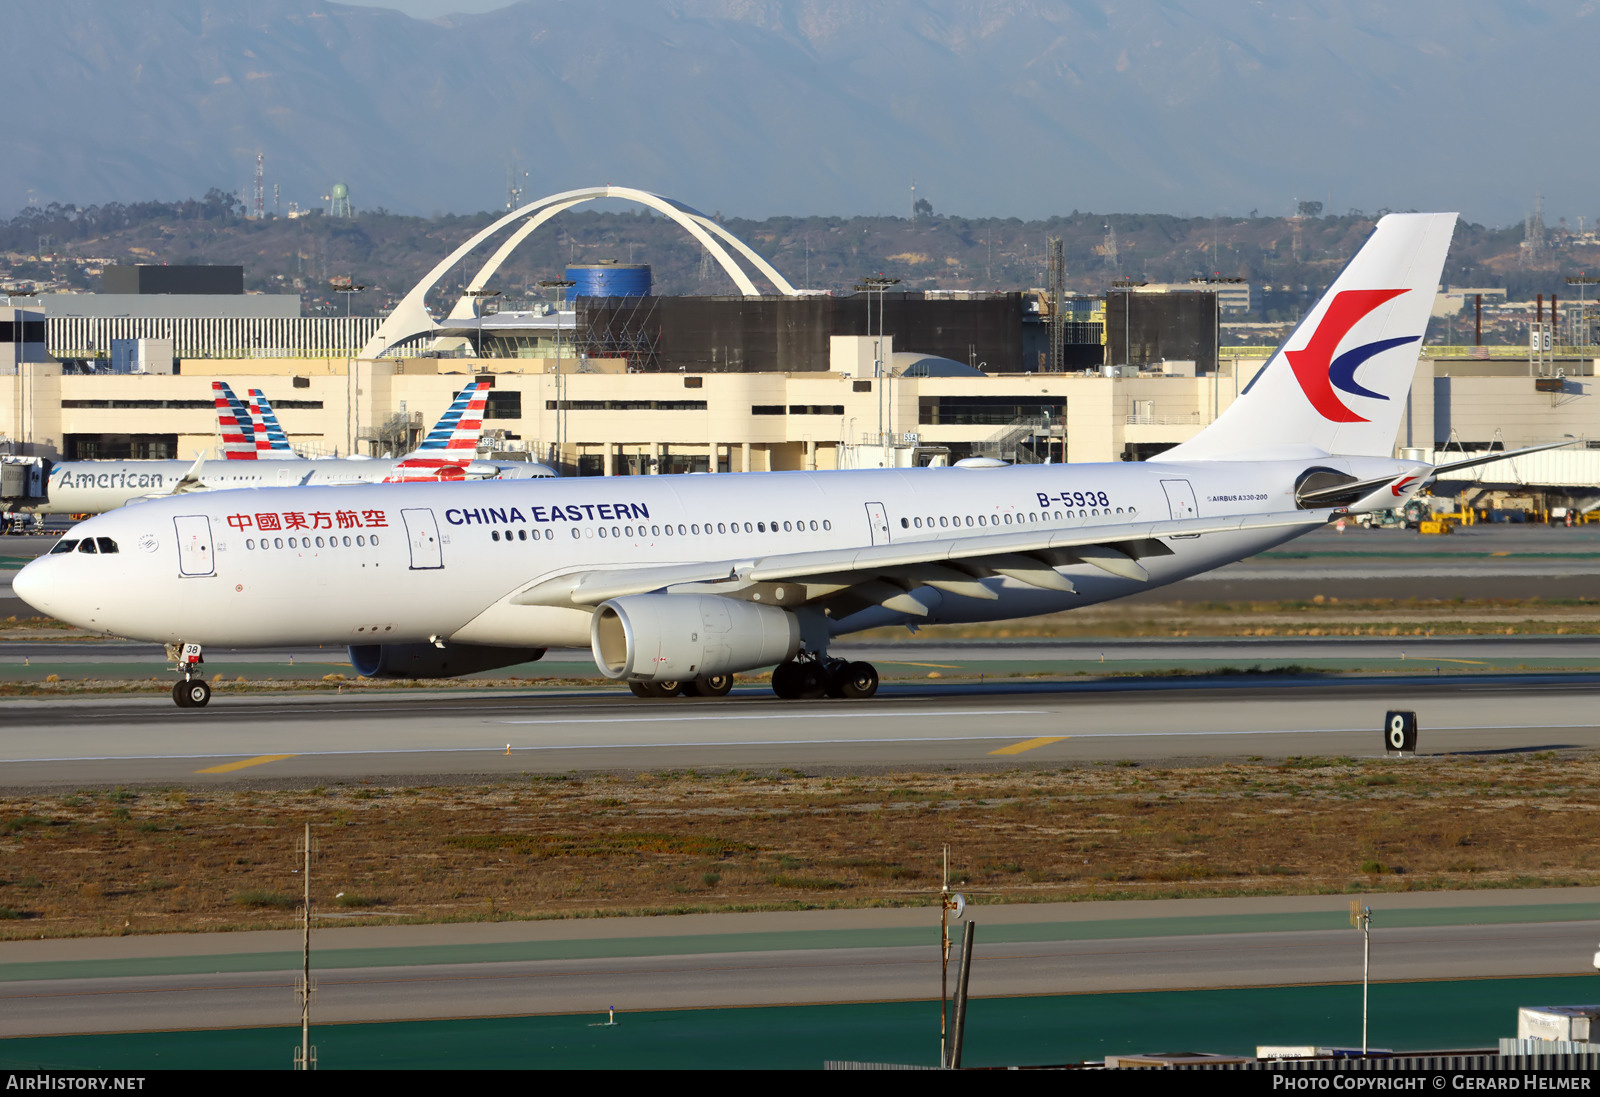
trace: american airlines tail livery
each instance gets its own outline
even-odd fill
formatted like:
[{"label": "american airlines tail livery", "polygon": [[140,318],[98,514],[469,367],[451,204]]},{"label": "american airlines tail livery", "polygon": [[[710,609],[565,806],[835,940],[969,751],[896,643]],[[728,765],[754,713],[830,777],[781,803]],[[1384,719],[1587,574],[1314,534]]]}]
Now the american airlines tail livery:
[{"label": "american airlines tail livery", "polygon": [[434,482],[494,477],[520,479],[555,476],[555,470],[538,463],[477,460],[476,451],[490,381],[472,381],[462,390],[416,450],[397,459],[352,458],[315,460],[279,453],[264,461],[248,410],[224,382],[212,382],[225,460],[188,462],[169,460],[89,461],[58,462],[50,468],[46,502],[26,508],[31,512],[47,514],[103,513],[131,503],[196,492],[234,488],[345,485],[372,483]]},{"label": "american airlines tail livery", "polygon": [[298,457],[288,442],[287,436],[277,419],[276,414],[264,393],[251,387],[248,391],[249,400],[248,411],[253,428],[257,459],[293,459]]},{"label": "american airlines tail livery", "polygon": [[872,696],[879,680],[872,665],[829,657],[833,637],[874,626],[1019,618],[1089,605],[1192,576],[1281,544],[1343,513],[1399,506],[1445,468],[1391,456],[1455,219],[1453,214],[1386,215],[1372,237],[1232,407],[1192,440],[1148,462],[573,479],[212,492],[143,504],[88,520],[14,578],[14,592],[40,610],[77,626],[182,647],[179,705],[205,705],[210,689],[193,671],[203,645],[348,644],[354,667],[367,676],[444,678],[538,659],[548,645],[589,645],[601,672],[643,697],[726,694],[733,673],[775,664],[771,687],[781,697]]}]

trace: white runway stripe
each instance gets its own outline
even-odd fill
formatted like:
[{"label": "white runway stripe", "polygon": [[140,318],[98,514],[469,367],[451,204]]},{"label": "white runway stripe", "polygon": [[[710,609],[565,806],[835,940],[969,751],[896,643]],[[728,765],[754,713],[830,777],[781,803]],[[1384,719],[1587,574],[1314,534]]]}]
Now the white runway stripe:
[{"label": "white runway stripe", "polygon": [[571,724],[633,723],[652,723],[789,720],[918,718],[935,717],[1049,715],[1053,710],[1045,708],[1014,708],[999,710],[924,710],[867,712],[851,710],[799,713],[736,713],[700,715],[585,717],[537,719],[505,719],[497,722],[508,725],[556,726]]}]

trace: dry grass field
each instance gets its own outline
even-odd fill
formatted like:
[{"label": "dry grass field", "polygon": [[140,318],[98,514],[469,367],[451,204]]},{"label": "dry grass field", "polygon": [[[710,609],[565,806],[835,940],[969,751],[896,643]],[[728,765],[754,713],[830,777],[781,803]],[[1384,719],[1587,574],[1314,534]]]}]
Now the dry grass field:
[{"label": "dry grass field", "polygon": [[93,790],[0,798],[0,938],[280,927],[292,925],[302,883],[294,850],[307,821],[320,849],[313,871],[313,905],[319,914],[355,921],[439,921],[928,903],[938,884],[941,847],[950,844],[953,880],[977,902],[1600,884],[1600,757],[1544,754],[1370,761],[1328,758],[1171,768],[1115,763],[1054,770],[835,777],[743,772],[540,777],[481,785],[404,788],[352,783],[306,790]]}]

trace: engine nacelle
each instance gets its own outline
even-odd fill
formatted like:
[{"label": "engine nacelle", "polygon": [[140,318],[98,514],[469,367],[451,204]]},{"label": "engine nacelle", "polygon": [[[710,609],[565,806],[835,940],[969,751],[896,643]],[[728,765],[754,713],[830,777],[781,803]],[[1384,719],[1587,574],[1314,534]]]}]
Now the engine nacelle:
[{"label": "engine nacelle", "polygon": [[712,595],[643,594],[612,599],[598,606],[591,623],[591,647],[598,668],[607,678],[643,681],[678,681],[731,673],[786,661],[800,648],[800,625],[794,615],[776,607]]},{"label": "engine nacelle", "polygon": [[545,648],[516,648],[469,644],[446,644],[441,647],[431,643],[351,645],[348,650],[354,669],[364,678],[428,679],[453,677],[511,666],[540,659],[545,653]]}]

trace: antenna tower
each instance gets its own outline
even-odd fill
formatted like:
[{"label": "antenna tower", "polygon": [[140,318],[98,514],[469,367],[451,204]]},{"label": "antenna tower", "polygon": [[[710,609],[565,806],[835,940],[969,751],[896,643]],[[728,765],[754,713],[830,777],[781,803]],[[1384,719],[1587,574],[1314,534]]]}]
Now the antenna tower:
[{"label": "antenna tower", "polygon": [[254,178],[254,219],[259,220],[264,219],[265,209],[264,168],[263,154],[258,151],[256,162]]},{"label": "antenna tower", "polygon": [[525,192],[529,173],[524,169],[518,176],[518,166],[514,158],[507,163],[507,185],[508,199],[506,209],[513,210],[522,205],[522,197]]},{"label": "antenna tower", "polygon": [[1065,332],[1063,308],[1063,299],[1065,291],[1065,279],[1064,245],[1061,237],[1055,236],[1048,239],[1048,284],[1050,299],[1050,340],[1049,371],[1053,373],[1059,372],[1063,369]]},{"label": "antenna tower", "polygon": [[1522,247],[1522,258],[1524,266],[1537,266],[1542,264],[1547,242],[1547,235],[1542,210],[1542,194],[1537,194],[1533,212],[1525,220],[1525,237]]}]

